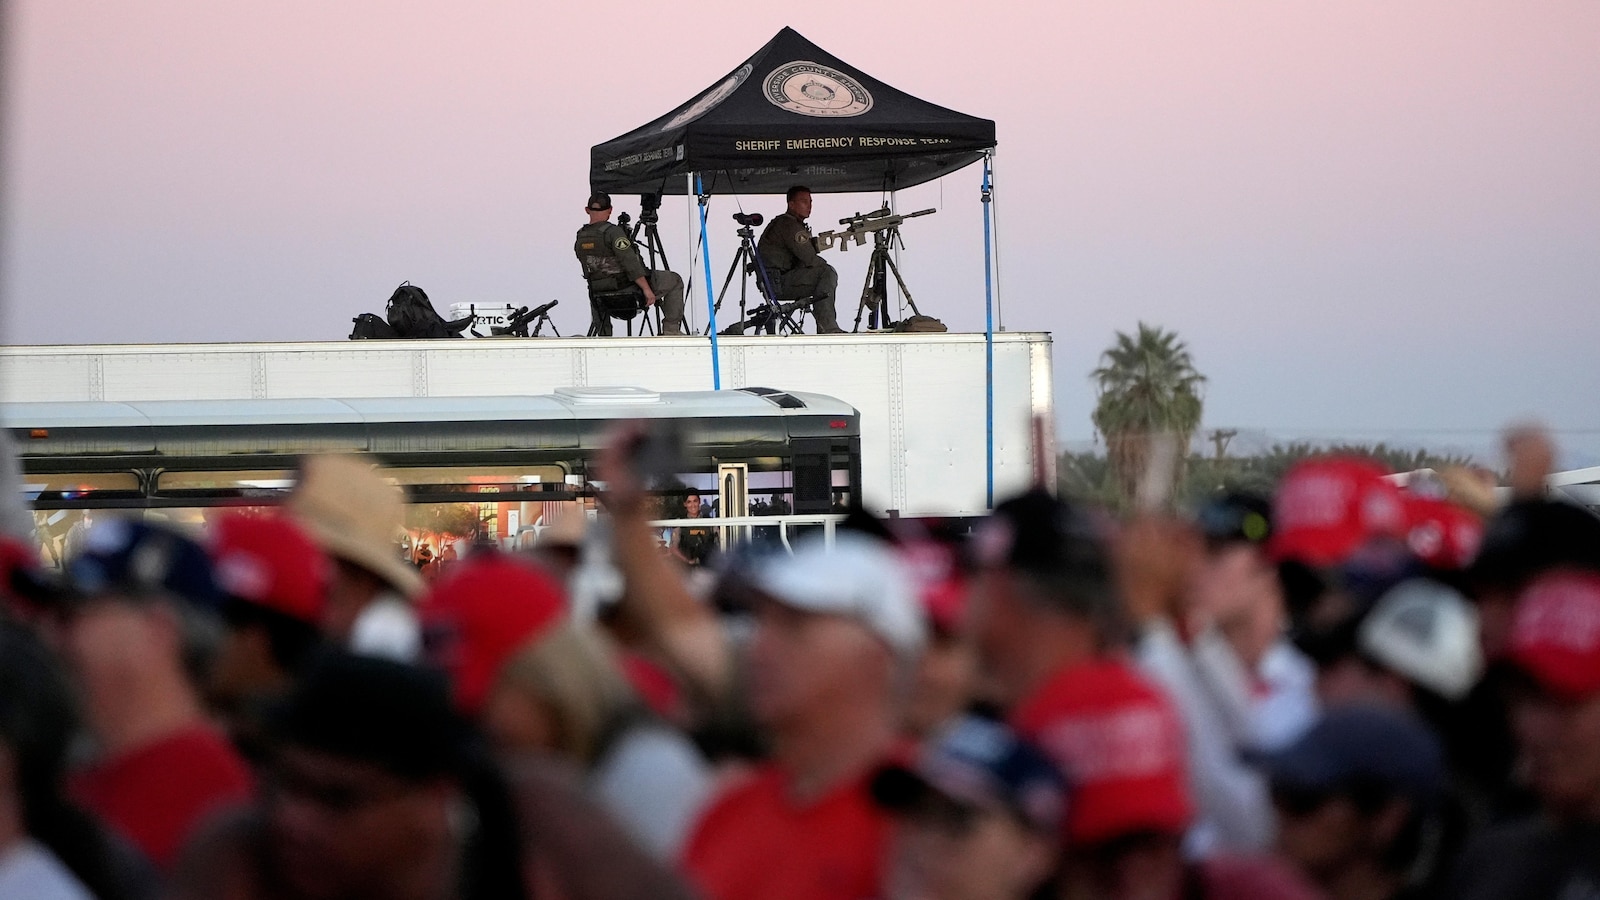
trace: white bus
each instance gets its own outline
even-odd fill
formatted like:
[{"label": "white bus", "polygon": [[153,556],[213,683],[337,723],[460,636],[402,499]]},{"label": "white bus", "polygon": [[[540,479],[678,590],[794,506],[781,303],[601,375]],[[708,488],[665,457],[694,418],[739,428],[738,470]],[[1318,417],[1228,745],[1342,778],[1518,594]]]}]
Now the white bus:
[{"label": "white bus", "polygon": [[387,477],[405,489],[409,502],[407,528],[415,547],[432,543],[435,550],[460,540],[514,543],[574,504],[592,509],[597,491],[593,463],[611,429],[621,420],[671,421],[682,438],[682,454],[659,489],[659,519],[676,519],[689,492],[720,517],[778,514],[823,515],[839,512],[860,497],[860,416],[852,406],[829,396],[752,387],[735,391],[659,392],[627,387],[583,387],[537,396],[116,402],[88,401],[0,403],[0,424],[11,431],[21,465],[25,498],[34,508],[42,555],[56,561],[95,515],[136,515],[200,528],[213,510],[275,505],[292,486],[298,457],[313,452],[369,453]]}]

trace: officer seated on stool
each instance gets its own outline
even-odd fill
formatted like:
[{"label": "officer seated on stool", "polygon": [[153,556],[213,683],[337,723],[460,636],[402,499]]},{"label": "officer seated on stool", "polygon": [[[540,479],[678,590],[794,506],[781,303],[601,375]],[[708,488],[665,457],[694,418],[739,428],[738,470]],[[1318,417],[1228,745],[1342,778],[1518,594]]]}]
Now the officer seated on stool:
[{"label": "officer seated on stool", "polygon": [[[603,191],[591,195],[585,208],[590,222],[577,231],[575,249],[591,294],[626,290],[631,282],[641,290],[647,307],[655,304],[659,295],[661,305],[663,335],[683,335],[684,291],[681,276],[666,270],[648,272],[642,263],[634,243],[626,230],[610,221],[612,210],[611,198]],[[603,336],[612,335],[611,317],[603,310],[596,309],[593,333]]]},{"label": "officer seated on stool", "polygon": [[810,190],[802,185],[787,190],[787,211],[773,218],[759,238],[758,250],[779,294],[778,300],[797,300],[808,296],[813,298],[811,309],[817,324],[817,333],[843,333],[836,320],[835,300],[838,278],[836,270],[820,256],[810,229],[805,222],[811,213],[812,199]]}]

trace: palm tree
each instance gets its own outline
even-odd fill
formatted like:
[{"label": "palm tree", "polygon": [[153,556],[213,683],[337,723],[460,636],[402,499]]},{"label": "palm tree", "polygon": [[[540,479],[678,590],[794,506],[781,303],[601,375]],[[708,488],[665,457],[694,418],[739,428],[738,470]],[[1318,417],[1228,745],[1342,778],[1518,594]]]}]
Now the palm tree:
[{"label": "palm tree", "polygon": [[1097,403],[1091,420],[1106,441],[1110,472],[1119,496],[1124,503],[1133,500],[1157,442],[1164,436],[1173,441],[1173,484],[1179,484],[1191,439],[1202,418],[1204,377],[1196,369],[1186,346],[1175,333],[1140,323],[1135,338],[1118,331],[1115,343],[1102,354],[1099,367],[1091,373],[1097,388]]}]

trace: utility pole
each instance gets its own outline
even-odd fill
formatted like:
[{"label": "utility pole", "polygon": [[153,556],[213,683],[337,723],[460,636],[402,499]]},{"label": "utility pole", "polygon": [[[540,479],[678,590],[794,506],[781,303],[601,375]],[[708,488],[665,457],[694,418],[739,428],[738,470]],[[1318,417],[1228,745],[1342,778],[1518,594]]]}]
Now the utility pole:
[{"label": "utility pole", "polygon": [[1237,429],[1223,429],[1219,428],[1209,432],[1208,436],[1214,445],[1214,459],[1219,462],[1224,459],[1229,442],[1238,434]]}]

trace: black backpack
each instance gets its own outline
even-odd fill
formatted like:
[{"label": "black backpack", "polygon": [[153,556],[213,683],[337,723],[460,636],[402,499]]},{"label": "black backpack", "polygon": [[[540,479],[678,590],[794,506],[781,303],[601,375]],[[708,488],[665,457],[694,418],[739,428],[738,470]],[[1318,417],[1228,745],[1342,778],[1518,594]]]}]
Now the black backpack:
[{"label": "black backpack", "polygon": [[378,339],[393,339],[399,337],[394,329],[383,318],[371,313],[363,313],[353,319],[354,327],[348,339],[355,340]]},{"label": "black backpack", "polygon": [[388,301],[386,309],[387,323],[399,338],[440,338],[457,337],[473,322],[473,316],[468,316],[456,321],[447,321],[435,311],[425,292],[420,288],[405,281],[399,286]]}]

